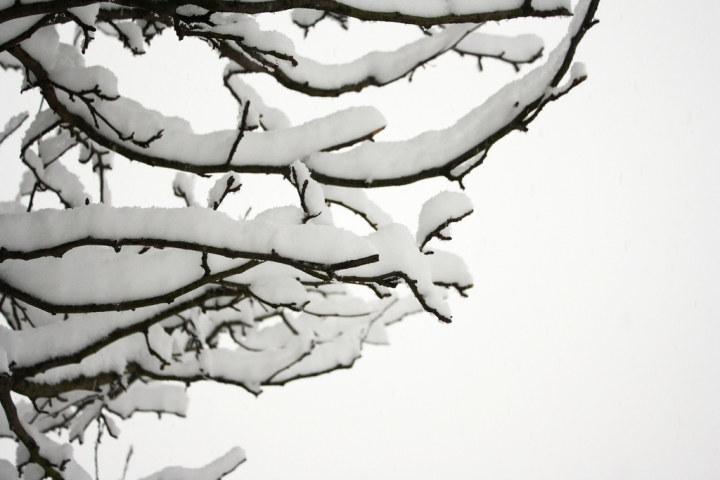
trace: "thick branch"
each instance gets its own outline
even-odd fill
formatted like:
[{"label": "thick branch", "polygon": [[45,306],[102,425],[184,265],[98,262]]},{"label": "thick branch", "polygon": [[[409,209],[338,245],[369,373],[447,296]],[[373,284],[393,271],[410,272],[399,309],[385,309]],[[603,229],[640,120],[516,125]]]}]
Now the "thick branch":
[{"label": "thick branch", "polygon": [[0,248],[0,263],[8,259],[21,260],[30,260],[45,257],[62,257],[64,253],[72,249],[85,246],[104,246],[111,247],[117,250],[125,246],[147,246],[161,249],[166,248],[176,248],[191,251],[204,252],[232,259],[243,258],[260,261],[271,261],[286,264],[303,271],[311,270],[322,271],[335,271],[342,270],[376,262],[379,258],[377,254],[351,260],[327,264],[287,258],[275,252],[263,253],[236,250],[184,241],[180,241],[158,238],[126,238],[114,239],[87,237],[80,239],[60,244],[51,247],[25,251],[16,251]]},{"label": "thick branch", "polygon": [[[267,12],[275,12],[297,8],[310,8],[370,21],[380,21],[419,25],[427,27],[440,24],[461,23],[478,23],[524,17],[536,17],[540,18],[571,15],[569,11],[562,7],[549,10],[534,9],[528,0],[520,7],[490,11],[481,11],[464,14],[450,13],[436,16],[424,17],[413,13],[411,9],[399,9],[395,11],[373,11],[350,6],[335,0],[272,0],[247,2],[235,0],[194,0],[193,4],[211,11],[257,14]],[[98,3],[96,0],[57,0],[48,2],[26,3],[15,2],[12,6],[0,11],[0,24],[9,20],[40,14],[59,14],[70,8]],[[161,2],[148,2],[144,0],[116,0],[113,4],[153,12],[159,15],[174,15],[178,7],[186,4],[185,0],[173,0]]]}]

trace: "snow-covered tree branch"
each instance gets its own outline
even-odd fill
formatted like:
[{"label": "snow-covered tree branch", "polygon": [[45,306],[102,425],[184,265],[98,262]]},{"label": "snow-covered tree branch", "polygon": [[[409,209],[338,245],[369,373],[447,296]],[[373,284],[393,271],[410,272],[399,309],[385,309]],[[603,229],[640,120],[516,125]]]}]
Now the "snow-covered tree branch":
[{"label": "snow-covered tree branch", "polygon": [[[22,75],[24,90],[38,90],[44,100],[36,115],[13,111],[0,135],[0,148],[8,137],[22,134],[19,157],[25,171],[15,201],[0,203],[0,399],[0,435],[18,443],[16,466],[0,460],[0,477],[29,479],[79,479],[92,477],[74,458],[71,442],[80,441],[91,424],[115,438],[121,422],[139,411],[185,415],[188,385],[199,380],[234,384],[256,395],[263,388],[352,366],[366,343],[387,344],[386,326],[421,311],[450,324],[449,291],[465,296],[474,282],[460,255],[436,249],[435,242],[451,240],[450,226],[473,213],[472,201],[462,191],[464,178],[487,158],[491,148],[513,131],[526,131],[542,110],[587,79],[583,64],[573,62],[575,51],[594,19],[599,0],[581,0],[572,13],[569,0],[509,0],[447,3],[443,0],[370,2],[363,0],[223,0],[183,2],[60,0],[17,2],[0,0],[0,64],[8,75]],[[345,108],[296,126],[246,79],[257,75],[308,97],[332,97],[379,88],[405,78],[441,56],[458,54],[473,62],[504,61],[522,73],[445,130],[430,130],[400,142],[382,138],[387,122],[378,106]],[[114,72],[102,65],[86,66],[84,54],[99,35],[112,38],[135,55],[144,55],[152,39],[167,30],[182,38],[198,38],[228,62],[221,82],[238,107],[238,123],[207,134],[195,133],[187,120],[162,114],[121,93],[122,86]],[[288,35],[264,27],[256,13],[286,14],[307,37],[321,21],[337,22],[351,35],[353,19],[416,25],[417,37],[394,50],[370,51],[353,61],[334,65],[300,54]],[[177,197],[178,208],[113,207],[110,183],[114,162],[127,160],[176,171],[175,181],[160,188]],[[445,177],[450,188],[417,206],[419,225],[414,235],[373,200],[368,189],[411,184],[430,177]],[[266,209],[254,214],[233,211],[227,204],[257,178],[255,174],[270,174],[285,180],[297,199],[294,205]],[[548,49],[537,35],[505,36],[483,32],[486,23],[524,17],[568,17],[564,39]],[[145,479],[220,479],[246,460],[244,452],[236,447],[201,469],[166,468]],[[367,233],[349,229],[332,215],[340,207],[361,218]],[[97,179],[98,191],[69,168],[72,156]],[[215,180],[204,201],[197,196],[196,176]],[[63,42],[59,30],[74,24],[75,41]],[[52,199],[57,208],[37,209],[39,199]]]}]

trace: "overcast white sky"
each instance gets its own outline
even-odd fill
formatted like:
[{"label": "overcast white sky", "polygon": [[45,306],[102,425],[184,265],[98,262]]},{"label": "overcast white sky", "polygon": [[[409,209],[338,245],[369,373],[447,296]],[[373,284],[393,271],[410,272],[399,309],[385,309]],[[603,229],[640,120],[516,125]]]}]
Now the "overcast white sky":
[{"label": "overcast white sky", "polygon": [[[495,147],[487,161],[466,180],[476,213],[456,228],[452,249],[465,255],[477,282],[468,299],[453,299],[454,324],[444,326],[428,316],[413,317],[390,329],[391,347],[368,347],[352,369],[267,390],[257,399],[236,388],[194,386],[188,420],[148,417],[124,424],[122,439],[103,448],[101,478],[119,478],[128,444],[136,448],[127,478],[135,478],[165,464],[199,465],[240,444],[249,460],[228,478],[262,480],[435,478],[532,479],[720,479],[720,167],[715,150],[720,111],[716,59],[720,58],[719,3],[711,0],[621,2],[602,0],[596,17],[601,21],[585,38],[576,58],[587,63],[590,78],[570,95],[546,109],[527,134],[514,133]],[[471,59],[439,81],[444,60],[415,74],[412,100],[399,94],[408,84],[400,81],[378,104],[390,122],[387,135],[401,136],[451,123],[490,92],[486,89],[512,78],[510,67],[487,60],[485,74],[473,74]],[[221,88],[217,70],[177,53],[175,79],[186,90],[170,104],[160,95],[167,86],[151,66],[138,68],[132,78],[120,76],[120,91],[137,98],[136,88],[151,86],[144,103],[167,113],[185,113],[199,130],[226,128],[235,121],[236,107],[210,103],[207,82]],[[414,226],[421,199],[448,183],[437,181],[402,190],[377,192],[396,216]],[[11,166],[17,152],[5,144],[0,148],[1,200],[12,198],[17,192]],[[278,93],[275,98],[297,119],[319,116],[330,104],[308,106]],[[321,31],[310,33],[310,40],[330,50],[350,48],[320,37]],[[152,186],[135,177],[133,194],[152,200]],[[105,63],[115,61],[114,54],[98,49],[93,53]],[[16,112],[0,107],[0,123]],[[113,192],[119,204],[127,201],[119,189]],[[364,101],[376,101],[372,91]]]}]

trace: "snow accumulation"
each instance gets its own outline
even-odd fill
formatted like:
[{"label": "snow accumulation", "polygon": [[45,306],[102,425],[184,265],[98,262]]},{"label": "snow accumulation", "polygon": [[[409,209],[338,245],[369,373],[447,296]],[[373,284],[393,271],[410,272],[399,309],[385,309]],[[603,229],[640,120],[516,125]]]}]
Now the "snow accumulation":
[{"label": "snow accumulation", "polygon": [[86,192],[84,186],[77,176],[69,171],[66,167],[59,162],[54,162],[47,164],[31,150],[26,150],[24,157],[25,162],[36,178],[52,191],[56,191],[70,208],[78,207],[84,205],[86,201],[92,201],[92,196]]},{"label": "snow accumulation", "polygon": [[176,13],[180,15],[187,16],[201,16],[207,14],[210,10],[194,5],[190,4],[186,4],[181,6],[176,9]]},{"label": "snow accumulation", "polygon": [[203,467],[197,468],[168,467],[152,475],[143,478],[140,480],[218,480],[233,470],[247,459],[244,452],[240,447],[235,447],[218,459]]},{"label": "snow accumulation", "polygon": [[312,178],[309,170],[302,161],[296,160],[290,167],[290,179],[297,189],[305,215],[303,222],[307,222],[319,225],[333,225],[332,213],[327,206],[322,186]]},{"label": "snow accumulation", "polygon": [[22,125],[29,115],[27,112],[23,112],[12,117],[8,120],[4,128],[0,133],[0,145],[9,136]]},{"label": "snow accumulation", "polygon": [[206,33],[215,33],[230,36],[236,36],[242,39],[243,45],[265,52],[271,52],[279,54],[291,56],[295,54],[295,50],[293,42],[288,37],[281,33],[276,31],[263,31],[256,20],[252,16],[241,14],[237,14],[213,13],[210,19],[216,26],[206,26],[199,31]]},{"label": "snow accumulation", "polygon": [[89,5],[79,7],[69,8],[68,11],[70,13],[80,20],[83,24],[91,26],[95,24],[100,7],[100,3],[94,3]]},{"label": "snow accumulation", "polygon": [[21,480],[21,479],[15,466],[6,460],[4,459],[0,459],[0,477],[7,480]]},{"label": "snow accumulation", "polygon": [[117,22],[114,24],[118,31],[118,35],[122,35],[133,53],[137,54],[141,54],[145,52],[145,44],[142,30],[135,22],[129,21],[122,22]]},{"label": "snow accumulation", "polygon": [[[85,67],[82,55],[73,47],[59,43],[57,34],[53,28],[43,28],[20,44],[28,53],[39,61],[52,81],[64,88],[56,90],[57,98],[69,112],[83,119],[103,137],[119,143],[127,149],[148,156],[183,164],[221,168],[225,166],[233,143],[238,135],[237,131],[230,130],[201,135],[193,133],[186,121],[172,117],[166,117],[156,111],[148,110],[135,101],[122,97],[118,98],[117,79],[110,71],[102,67]],[[354,107],[306,123],[298,127],[259,132],[246,132],[229,164],[234,166],[253,165],[286,166],[298,158],[339,145],[343,145],[381,130],[387,124],[381,114],[373,107]],[[91,95],[93,111],[89,109],[86,102],[77,101],[78,93],[72,95],[67,92],[79,92],[97,90],[107,97],[113,97],[112,101],[101,100],[95,93]],[[161,136],[146,146],[134,143],[127,138],[143,142],[158,136],[161,131]],[[98,116],[105,120],[95,122]]]},{"label": "snow accumulation", "polygon": [[481,105],[477,107],[449,128],[442,130],[425,132],[409,140],[393,142],[370,142],[346,151],[313,153],[306,162],[313,171],[327,177],[337,179],[360,180],[370,184],[377,180],[403,178],[442,167],[454,159],[473,151],[493,134],[510,123],[529,105],[542,100],[554,90],[550,85],[562,65],[572,38],[581,26],[588,3],[581,3],[578,7],[578,12],[572,21],[568,34],[550,54],[545,64],[532,70],[522,78],[507,84]]},{"label": "snow accumulation", "polygon": [[[36,114],[21,140],[20,160],[27,166],[16,201],[0,203],[0,310],[8,326],[0,326],[0,374],[13,374],[13,387],[36,402],[17,401],[18,419],[49,462],[64,466],[63,478],[91,479],[73,458],[72,446],[56,444],[44,434],[63,426],[72,440],[82,440],[87,427],[102,418],[111,436],[120,433],[115,421],[142,411],[185,415],[188,407],[187,383],[211,380],[237,385],[256,395],[264,387],[353,365],[365,343],[388,344],[386,326],[423,310],[448,323],[452,317],[447,301],[450,288],[462,295],[474,282],[462,257],[426,246],[434,238],[449,240],[451,225],[474,211],[468,195],[444,190],[423,203],[414,235],[377,205],[363,187],[410,183],[431,175],[459,180],[482,161],[496,138],[519,126],[543,104],[564,94],[587,75],[584,64],[574,63],[565,84],[558,83],[590,2],[582,0],[566,36],[541,65],[503,88],[447,129],[426,132],[403,142],[366,142],[387,125],[375,107],[352,107],[294,126],[284,112],[269,105],[242,75],[262,71],[284,86],[311,95],[330,96],[392,82],[449,50],[479,57],[493,57],[516,64],[536,61],[543,49],[542,39],[533,35],[506,37],[479,32],[480,24],[447,24],[392,52],[374,51],[346,64],[328,65],[297,54],[293,42],[281,33],[262,29],[252,15],[213,12],[192,4],[172,7],[187,36],[212,37],[230,59],[222,79],[238,104],[237,126],[207,134],[195,134],[186,120],[166,116],[122,95],[115,74],[105,67],[87,66],[78,48],[62,43],[54,25],[35,30],[43,15],[6,20],[0,29],[0,49],[22,37],[19,47],[0,54],[0,66],[22,70],[26,87],[41,86],[47,109]],[[113,208],[102,170],[112,168],[114,152],[140,162],[178,170],[171,190],[188,205],[183,208]],[[374,12],[393,12],[417,19],[516,10],[527,6],[527,0],[336,0],[337,6]],[[294,205],[263,209],[250,220],[233,218],[217,209],[242,183],[251,181],[251,173],[282,173],[298,194]],[[108,24],[100,13],[123,7],[118,4],[97,3],[68,9],[74,22],[117,36],[136,54],[145,51],[147,25],[132,19]],[[165,468],[142,480],[219,480],[245,460],[244,452],[236,447],[203,468]],[[73,148],[101,179],[99,205],[78,177],[59,160]],[[20,442],[16,462],[26,465],[21,477],[10,463],[0,459],[0,479],[40,480],[46,473],[31,461],[31,452]],[[348,209],[369,224],[365,237],[336,225],[331,204]],[[33,210],[23,197],[52,191],[66,210]],[[310,9],[294,9],[290,15],[296,24],[307,29],[331,13]],[[530,0],[530,7],[539,11],[570,9],[570,0]],[[28,113],[12,116],[0,134],[0,143],[22,125]],[[16,438],[7,418],[0,414],[0,437]],[[216,175],[207,183],[186,172]],[[17,4],[11,0],[0,0],[0,12]]]},{"label": "snow accumulation", "polygon": [[487,56],[501,58],[508,61],[515,62],[527,62],[539,55],[543,48],[544,44],[542,39],[536,35],[532,34],[527,34],[511,37],[487,34],[480,32],[475,32],[465,37],[455,48],[458,52],[481,56]]},{"label": "snow accumulation", "polygon": [[7,69],[18,69],[22,68],[22,63],[15,58],[15,57],[11,55],[6,51],[2,51],[4,52],[0,52],[0,67]]},{"label": "snow accumulation", "polygon": [[0,29],[0,46],[3,46],[31,29],[36,25],[44,20],[45,16],[41,14],[39,14],[6,21],[2,25],[2,29]]},{"label": "snow accumulation", "polygon": [[326,201],[340,205],[358,214],[372,227],[376,229],[393,223],[392,218],[379,206],[374,202],[368,198],[367,193],[361,189],[340,187],[329,185],[322,185],[324,192]]},{"label": "snow accumulation", "polygon": [[[231,62],[226,69],[225,77],[227,78],[226,83],[233,93],[240,101],[240,103],[244,106],[246,102],[250,102],[249,112],[247,120],[247,127],[260,126],[266,130],[279,130],[291,128],[291,123],[288,117],[279,109],[267,106],[260,95],[237,75],[231,74],[239,68],[234,62]],[[242,111],[239,114],[238,126],[241,123]]]},{"label": "snow accumulation", "polygon": [[111,400],[108,404],[109,410],[124,419],[128,418],[136,412],[141,411],[171,413],[180,416],[186,416],[189,400],[186,393],[186,387],[180,385],[134,382],[123,395]]},{"label": "snow accumulation", "polygon": [[416,235],[416,240],[418,245],[421,249],[432,237],[436,236],[446,227],[451,223],[459,220],[472,213],[473,209],[472,203],[470,199],[465,193],[445,191],[436,195],[424,203],[420,211],[418,229]]},{"label": "snow accumulation", "polygon": [[[398,12],[403,14],[424,17],[432,17],[455,14],[456,15],[500,11],[521,8],[526,2],[522,0],[453,0],[449,2],[445,0],[424,0],[420,2],[411,2],[404,0],[342,0],[338,2],[356,8],[370,11],[385,12]],[[540,10],[549,10],[559,8],[571,9],[571,0],[532,0],[531,7]]]},{"label": "snow accumulation", "polygon": [[[8,260],[0,264],[0,281],[52,305],[107,305],[111,307],[122,302],[156,297],[172,292],[202,278],[201,253],[173,250],[152,250],[138,256],[138,248],[127,248],[117,254],[110,248],[97,248],[75,249],[65,254],[62,258],[44,257],[32,261]],[[235,266],[245,264],[248,260],[234,260]]]},{"label": "snow accumulation", "polygon": [[2,259],[22,258],[47,249],[57,248],[74,242],[111,244],[115,242],[141,245],[152,244],[151,239],[170,242],[181,248],[193,250],[193,245],[204,246],[215,253],[229,257],[257,256],[268,257],[275,254],[288,259],[329,267],[336,264],[369,257],[377,253],[368,241],[346,230],[324,225],[284,225],[260,220],[242,221],[234,220],[224,213],[196,207],[178,209],[142,208],[112,208],[102,205],[90,205],[82,208],[62,211],[45,210],[26,215],[4,215],[0,224],[0,248],[7,250],[0,255]]},{"label": "snow accumulation", "polygon": [[304,27],[308,27],[313,25],[319,21],[325,15],[325,11],[303,8],[292,9],[291,17],[294,22],[300,26]]},{"label": "snow accumulation", "polygon": [[417,248],[414,240],[406,226],[399,224],[391,224],[372,233],[367,237],[374,245],[380,256],[380,261],[375,263],[348,269],[343,272],[343,277],[366,277],[383,276],[391,272],[396,272],[407,277],[409,285],[418,292],[427,308],[444,320],[449,321],[451,317],[448,305],[443,298],[442,289],[433,284],[431,271],[425,256]]},{"label": "snow accumulation", "polygon": [[344,86],[359,84],[371,77],[377,85],[384,85],[406,75],[419,65],[452,48],[470,32],[479,27],[475,24],[448,25],[442,32],[431,36],[425,36],[392,52],[372,52],[347,64],[327,65],[294,54],[297,66],[285,61],[279,62],[279,67],[283,74],[297,84],[307,84],[309,87],[324,90],[338,89]]},{"label": "snow accumulation", "polygon": [[182,172],[178,172],[173,182],[172,188],[175,196],[182,197],[186,202],[187,206],[193,206],[200,207],[199,203],[195,200],[194,191],[194,186],[195,176],[187,174]]},{"label": "snow accumulation", "polygon": [[216,210],[226,195],[240,188],[241,186],[240,176],[234,172],[228,172],[218,179],[208,193],[207,206]]}]

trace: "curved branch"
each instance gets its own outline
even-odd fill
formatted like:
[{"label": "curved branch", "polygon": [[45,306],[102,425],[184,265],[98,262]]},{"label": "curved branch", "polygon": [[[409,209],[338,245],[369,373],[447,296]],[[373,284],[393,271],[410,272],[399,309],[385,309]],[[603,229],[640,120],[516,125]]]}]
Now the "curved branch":
[{"label": "curved branch", "polygon": [[[512,84],[459,122],[454,128],[460,128],[468,140],[452,149],[444,149],[428,161],[427,141],[412,140],[401,143],[367,143],[358,148],[336,154],[312,153],[307,163],[314,173],[314,178],[323,183],[358,188],[411,184],[421,179],[442,176],[459,183],[467,173],[480,163],[491,146],[514,130],[526,130],[528,125],[545,105],[559,98],[553,91],[568,70],[578,44],[593,22],[592,17],[599,1],[593,0],[584,16],[573,19],[570,35],[558,48],[546,65],[537,69],[519,81],[534,86],[526,91]],[[144,163],[202,174],[229,171],[256,173],[285,173],[288,166],[270,162],[252,163],[252,159],[231,162],[229,166],[221,158],[214,164],[199,165],[153,155],[111,139],[96,130],[84,118],[69,111],[56,96],[54,88],[40,64],[18,47],[13,47],[12,52],[28,69],[34,73],[48,103],[66,122],[78,128],[98,143],[127,157]],[[372,163],[385,158],[398,158],[399,168],[378,179]],[[524,97],[513,103],[508,93],[511,88],[524,92]],[[582,75],[572,79],[570,88],[565,89],[565,93],[585,79]],[[548,75],[553,76],[539,89],[534,84],[540,78],[544,80]],[[419,139],[434,135],[442,140],[441,132],[428,132]],[[472,128],[479,129],[473,142]],[[368,136],[367,130],[353,142]],[[436,148],[447,143],[435,141]],[[507,119],[497,126],[497,118]],[[416,156],[425,159],[419,162],[412,157]],[[557,55],[564,57],[558,63]],[[232,140],[228,137],[228,149]],[[382,150],[390,147],[392,152]],[[326,150],[334,147],[319,147]],[[492,123],[487,118],[495,118]],[[352,142],[339,142],[345,145]],[[480,127],[469,127],[476,124]]]},{"label": "curved branch", "polygon": [[436,237],[440,238],[443,240],[448,240],[451,238],[447,237],[445,238],[441,237],[442,231],[453,223],[459,222],[474,212],[474,210],[469,210],[460,216],[448,218],[448,219],[439,225],[425,236],[420,243],[419,248],[422,251],[427,243],[431,240]]},{"label": "curved branch", "polygon": [[207,275],[169,292],[159,295],[150,296],[143,298],[110,303],[60,304],[47,301],[32,294],[19,289],[1,279],[0,280],[0,292],[21,301],[50,313],[89,313],[132,310],[139,308],[165,303],[171,303],[176,299],[203,286],[215,283],[223,279],[246,271],[260,264],[260,261],[249,261],[243,265],[213,274]]},{"label": "curved branch", "polygon": [[480,25],[466,25],[450,26],[436,35],[423,37],[394,51],[388,52],[372,52],[350,63],[334,65],[324,65],[303,57],[295,56],[296,65],[291,66],[283,62],[277,64],[265,62],[246,51],[246,47],[226,41],[217,43],[221,54],[243,67],[246,71],[265,73],[274,77],[283,86],[310,96],[329,97],[336,97],[348,92],[358,92],[370,86],[381,87],[394,82],[411,74],[418,68],[453,49]]},{"label": "curved branch", "polygon": [[[489,148],[515,130],[526,131],[529,124],[546,105],[560,98],[587,78],[581,69],[573,70],[572,77],[564,87],[558,87],[559,83],[568,72],[578,45],[589,28],[595,23],[593,19],[599,0],[591,0],[586,11],[573,19],[568,35],[551,54],[547,63],[537,68],[521,79],[505,86],[483,104],[458,121],[455,125],[446,130],[426,132],[408,141],[366,143],[354,149],[334,154],[320,153],[312,155],[305,163],[313,172],[313,178],[322,183],[347,187],[362,188],[404,185],[428,178],[443,176],[449,180],[461,182],[465,175],[484,160]],[[393,159],[392,169],[388,164],[387,158]],[[383,176],[378,175],[378,171],[383,171]]]},{"label": "curved branch", "polygon": [[428,304],[423,294],[417,289],[417,281],[403,272],[395,271],[376,277],[343,276],[343,281],[350,283],[360,283],[365,284],[369,282],[374,282],[382,285],[386,285],[388,280],[402,279],[408,286],[424,310],[434,315],[439,320],[444,323],[452,323],[452,318],[443,314],[435,308]]},{"label": "curved branch", "polygon": [[[148,140],[140,142],[129,136],[119,135],[117,129],[111,126],[106,135],[99,125],[95,125],[83,116],[70,110],[58,97],[55,84],[40,63],[20,47],[16,46],[8,50],[36,77],[35,84],[39,86],[45,99],[52,110],[66,123],[100,145],[128,158],[150,165],[195,173],[199,175],[232,171],[243,173],[262,173],[285,174],[289,164],[297,158],[319,151],[342,148],[370,138],[384,128],[384,120],[377,110],[368,107],[348,109],[286,130],[266,132],[248,132],[230,163],[226,161],[236,135],[234,131],[218,132],[210,135],[196,135],[187,131],[177,131],[161,130],[162,134],[155,132]],[[177,148],[171,149],[176,154],[184,154],[188,160],[163,156],[161,147],[153,148],[162,143],[165,150],[179,141],[187,141],[184,153],[179,153]],[[195,163],[191,159],[197,160],[194,152],[206,153],[210,146],[214,157]],[[278,151],[269,147],[283,142],[287,146],[268,159],[268,151]],[[100,99],[93,107],[97,113],[98,106],[111,104]],[[225,152],[219,152],[218,145],[228,145]],[[345,124],[346,128],[337,129],[338,123]],[[297,143],[297,150],[292,149],[292,143]],[[158,113],[147,111],[147,115]],[[308,137],[314,140],[308,143]],[[93,111],[88,114],[94,117]],[[108,135],[112,132],[114,138]]]}]

